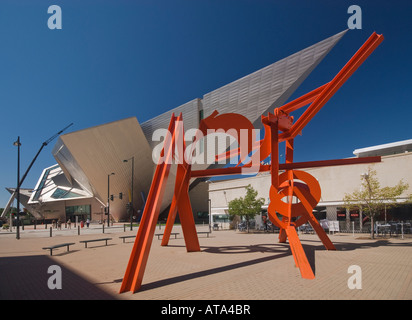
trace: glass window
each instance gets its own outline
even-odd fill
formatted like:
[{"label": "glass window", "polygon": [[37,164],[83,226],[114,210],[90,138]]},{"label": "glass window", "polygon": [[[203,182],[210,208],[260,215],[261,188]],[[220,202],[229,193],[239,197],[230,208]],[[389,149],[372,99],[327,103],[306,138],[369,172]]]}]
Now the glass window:
[{"label": "glass window", "polygon": [[61,199],[74,198],[81,197],[81,195],[70,191],[69,190],[65,190],[58,188],[57,188],[51,196],[52,198],[57,199]]},{"label": "glass window", "polygon": [[79,221],[83,219],[91,218],[91,205],[78,205],[76,206],[66,206],[66,216],[67,220],[69,218],[72,220],[70,221],[75,221],[75,216],[77,216],[79,217]]},{"label": "glass window", "polygon": [[41,192],[44,187],[51,170],[55,169],[59,166],[57,165],[54,166],[46,170],[38,187],[35,193],[33,200],[36,201],[38,200],[41,194]]}]

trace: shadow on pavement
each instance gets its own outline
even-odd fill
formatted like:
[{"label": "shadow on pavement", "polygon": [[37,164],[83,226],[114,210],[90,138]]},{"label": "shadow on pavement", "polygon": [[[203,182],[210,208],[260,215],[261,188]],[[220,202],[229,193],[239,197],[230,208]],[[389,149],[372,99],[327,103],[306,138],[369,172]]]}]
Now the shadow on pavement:
[{"label": "shadow on pavement", "polygon": [[[207,270],[200,271],[152,282],[142,285],[140,292],[153,289],[172,284],[207,276],[248,266],[286,257],[291,255],[290,247],[288,243],[279,243],[275,244],[264,244],[212,247],[202,246],[202,251],[211,254],[245,254],[253,252],[258,252],[271,254],[269,256],[232,264]],[[333,241],[337,251],[355,250],[372,248],[382,246],[411,246],[410,242],[401,244],[397,243],[390,243],[385,240],[380,240],[376,241],[354,243]],[[304,239],[302,243],[303,248],[314,273],[316,276],[316,266],[315,255],[316,251],[325,251],[325,248],[319,239],[313,240]],[[168,245],[174,247],[186,247],[183,245]],[[306,242],[316,242],[316,244],[309,244]],[[122,281],[120,279],[116,281]]]},{"label": "shadow on pavement", "polygon": [[202,247],[204,252],[216,254],[221,254],[219,253],[228,254],[241,253],[260,252],[275,253],[275,255],[271,255],[266,257],[250,260],[229,265],[191,273],[157,281],[145,284],[142,285],[140,292],[172,284],[203,277],[219,273],[236,269],[277,259],[288,256],[291,254],[288,246],[281,246],[270,244],[272,245],[262,245],[240,246],[214,247]]},{"label": "shadow on pavement", "polygon": [[[112,300],[117,298],[100,289],[78,274],[64,266],[60,265],[50,257],[43,255],[38,255],[34,256],[8,257],[0,257],[0,300],[64,300],[68,299],[83,300]],[[48,281],[50,277],[54,276],[54,273],[48,273],[48,268],[53,265],[58,265],[61,269],[62,289],[49,289],[48,285]]]}]

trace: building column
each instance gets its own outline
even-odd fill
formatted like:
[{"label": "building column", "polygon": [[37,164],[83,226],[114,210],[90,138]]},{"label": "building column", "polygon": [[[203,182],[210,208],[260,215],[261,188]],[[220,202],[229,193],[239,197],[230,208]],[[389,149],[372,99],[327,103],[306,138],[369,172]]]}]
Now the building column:
[{"label": "building column", "polygon": [[360,207],[359,210],[359,222],[360,232],[362,232],[363,224],[362,209],[362,207]]},{"label": "building column", "polygon": [[347,231],[351,230],[350,219],[350,211],[347,207],[346,210],[346,229]]},{"label": "building column", "polygon": [[332,221],[336,221],[337,219],[337,207],[335,206],[327,206],[326,209],[326,219]]}]

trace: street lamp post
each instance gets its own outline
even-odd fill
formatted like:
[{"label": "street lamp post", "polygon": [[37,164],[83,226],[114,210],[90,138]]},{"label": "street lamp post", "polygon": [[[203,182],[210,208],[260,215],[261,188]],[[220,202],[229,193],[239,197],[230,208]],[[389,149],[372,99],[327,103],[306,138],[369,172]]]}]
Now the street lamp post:
[{"label": "street lamp post", "polygon": [[17,195],[17,218],[16,222],[17,226],[16,233],[16,239],[20,239],[20,232],[19,228],[20,220],[19,214],[20,210],[20,148],[21,144],[20,141],[20,137],[19,135],[17,141],[14,142],[13,145],[18,147],[17,167],[17,191],[16,189]]},{"label": "street lamp post", "polygon": [[115,175],[115,173],[112,173],[108,174],[108,187],[107,204],[107,226],[110,227],[110,177],[111,175]]},{"label": "street lamp post", "polygon": [[129,159],[123,160],[123,162],[127,162],[130,160],[132,160],[132,168],[131,185],[131,189],[130,206],[130,228],[131,232],[133,230],[132,227],[134,210],[133,203],[134,185],[134,156],[133,156]]},{"label": "street lamp post", "polygon": [[208,199],[208,205],[209,221],[209,232],[212,232],[212,222],[211,207],[211,199]]}]

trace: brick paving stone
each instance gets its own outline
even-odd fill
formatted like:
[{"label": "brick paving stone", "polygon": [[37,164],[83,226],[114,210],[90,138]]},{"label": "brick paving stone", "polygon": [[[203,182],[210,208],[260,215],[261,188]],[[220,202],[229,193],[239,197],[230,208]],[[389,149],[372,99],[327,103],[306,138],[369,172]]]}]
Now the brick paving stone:
[{"label": "brick paving stone", "polygon": [[[74,231],[66,232],[61,231],[50,239],[48,231],[23,230],[20,241],[13,234],[0,232],[0,299],[74,299],[175,300],[278,300],[287,299],[322,300],[395,299],[412,300],[412,239],[358,239],[346,234],[329,235],[338,251],[326,251],[316,235],[301,234],[300,238],[311,264],[315,267],[315,280],[302,279],[299,270],[295,265],[288,244],[277,242],[277,234],[245,234],[233,231],[215,231],[208,237],[199,237],[201,252],[187,253],[181,230],[177,225],[174,231],[180,232],[180,239],[171,239],[167,247],[160,247],[161,241],[154,237],[141,290],[136,293],[118,293],[134,241],[124,243],[117,236],[136,234],[136,230],[123,232],[123,228],[106,229],[104,236],[97,228],[81,231],[80,237]],[[47,267],[53,264],[62,266],[63,290],[50,290],[47,286]],[[359,265],[362,271],[362,290],[349,289],[347,283],[350,276],[347,269],[351,265]],[[97,243],[88,249],[79,240],[99,238],[103,236],[114,238],[107,246]],[[68,253],[64,247],[54,251],[52,256],[41,247],[65,242],[75,242]]]}]

